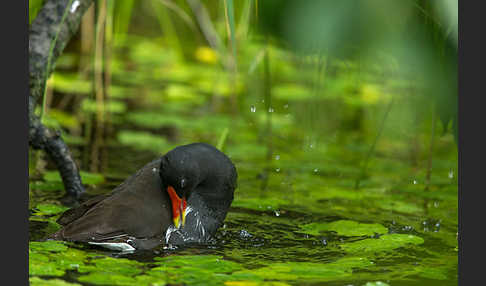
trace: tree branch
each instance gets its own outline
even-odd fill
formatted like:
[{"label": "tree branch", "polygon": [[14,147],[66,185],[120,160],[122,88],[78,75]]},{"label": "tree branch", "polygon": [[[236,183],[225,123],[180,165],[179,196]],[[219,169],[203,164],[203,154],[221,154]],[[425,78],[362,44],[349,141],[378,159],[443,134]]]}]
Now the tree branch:
[{"label": "tree branch", "polygon": [[29,36],[29,81],[30,93],[28,106],[29,116],[29,144],[32,148],[44,150],[54,162],[59,170],[67,193],[78,198],[84,190],[78,169],[67,146],[60,136],[59,132],[51,130],[45,127],[34,113],[36,104],[43,95],[47,79],[54,69],[56,61],[73,35],[77,32],[83,15],[94,0],[47,0],[30,27]]}]

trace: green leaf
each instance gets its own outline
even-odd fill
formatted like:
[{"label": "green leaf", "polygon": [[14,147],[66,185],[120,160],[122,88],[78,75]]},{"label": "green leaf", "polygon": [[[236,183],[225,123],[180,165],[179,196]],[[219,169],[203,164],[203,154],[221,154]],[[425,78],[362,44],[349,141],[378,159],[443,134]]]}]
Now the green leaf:
[{"label": "green leaf", "polygon": [[91,284],[102,285],[137,285],[136,281],[133,277],[115,274],[110,272],[97,271],[99,272],[93,272],[86,275],[81,276],[77,279],[81,282],[86,282]]},{"label": "green leaf", "polygon": [[[109,101],[104,102],[104,112],[115,113],[123,113],[126,111],[126,107],[125,103],[121,101],[111,100]],[[81,106],[82,110],[86,112],[95,113],[98,111],[98,103],[95,101],[91,99],[86,98],[82,100]]]},{"label": "green leaf", "polygon": [[374,264],[365,258],[355,257],[346,257],[330,263],[319,263],[297,262],[275,263],[268,266],[256,269],[239,271],[234,274],[250,273],[258,276],[264,279],[271,280],[296,280],[301,281],[304,279],[314,281],[330,281],[342,279],[351,276],[354,269],[370,267]]},{"label": "green leaf", "polygon": [[38,278],[40,277],[30,277],[29,280],[29,284],[32,286],[81,286],[81,285],[77,283],[73,283],[67,282],[63,280],[57,279],[49,279],[49,280]]},{"label": "green leaf", "polygon": [[118,133],[118,139],[122,145],[127,145],[135,149],[142,150],[148,150],[160,154],[167,151],[169,146],[168,142],[165,138],[148,132],[123,130]]},{"label": "green leaf", "polygon": [[48,241],[41,242],[37,242],[35,241],[29,242],[29,250],[39,252],[58,252],[65,251],[69,248],[63,243],[65,242],[48,240]]},{"label": "green leaf", "polygon": [[[80,174],[83,184],[93,185],[101,183],[105,180],[103,175],[96,173],[92,173],[84,171],[80,171]],[[47,171],[44,175],[43,177],[45,181],[50,182],[62,182],[61,176],[60,175],[58,171]]]},{"label": "green leaf", "polygon": [[91,260],[91,265],[84,265],[79,268],[78,272],[83,273],[101,271],[118,275],[126,275],[130,276],[138,274],[142,272],[141,268],[142,264],[136,261],[122,258],[118,258],[104,257],[105,258]]},{"label": "green leaf", "polygon": [[307,233],[313,235],[318,235],[324,231],[335,231],[338,235],[347,236],[372,236],[376,234],[383,234],[388,232],[387,228],[379,224],[372,224],[360,223],[355,221],[345,220],[341,220],[328,223],[312,223],[300,226],[301,230],[300,232]]},{"label": "green leaf", "polygon": [[226,260],[221,256],[211,255],[179,256],[174,255],[161,258],[157,257],[153,260],[157,261],[157,264],[162,265],[165,267],[195,267],[195,268],[204,266],[205,269],[211,269],[212,272],[217,273],[229,273],[242,268],[238,263],[232,261]]},{"label": "green leaf", "polygon": [[385,234],[376,239],[375,238],[371,238],[349,243],[342,244],[340,247],[347,252],[354,253],[375,252],[379,252],[391,250],[409,245],[418,245],[423,243],[425,241],[420,237],[416,236],[407,234]]},{"label": "green leaf", "polygon": [[38,210],[35,213],[35,215],[53,215],[61,213],[70,208],[64,206],[52,204],[39,204],[34,207]]}]

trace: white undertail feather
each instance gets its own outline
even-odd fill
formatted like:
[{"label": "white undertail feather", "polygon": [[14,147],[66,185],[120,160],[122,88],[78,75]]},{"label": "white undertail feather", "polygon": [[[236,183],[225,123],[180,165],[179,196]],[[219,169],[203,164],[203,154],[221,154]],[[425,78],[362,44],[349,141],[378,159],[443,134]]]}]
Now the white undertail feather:
[{"label": "white undertail feather", "polygon": [[92,242],[88,242],[89,244],[101,246],[109,249],[112,250],[120,251],[125,252],[131,252],[135,250],[135,248],[129,244],[127,243],[110,243],[106,242],[104,243]]}]

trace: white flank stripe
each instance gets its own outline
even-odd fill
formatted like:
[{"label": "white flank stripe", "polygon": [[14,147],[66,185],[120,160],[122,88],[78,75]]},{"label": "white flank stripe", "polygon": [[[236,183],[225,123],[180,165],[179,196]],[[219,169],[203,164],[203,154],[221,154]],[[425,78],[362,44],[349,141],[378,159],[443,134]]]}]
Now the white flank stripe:
[{"label": "white flank stripe", "polygon": [[88,242],[89,244],[101,246],[109,249],[118,251],[127,252],[133,251],[136,249],[130,245],[126,243],[102,243],[92,242]]}]

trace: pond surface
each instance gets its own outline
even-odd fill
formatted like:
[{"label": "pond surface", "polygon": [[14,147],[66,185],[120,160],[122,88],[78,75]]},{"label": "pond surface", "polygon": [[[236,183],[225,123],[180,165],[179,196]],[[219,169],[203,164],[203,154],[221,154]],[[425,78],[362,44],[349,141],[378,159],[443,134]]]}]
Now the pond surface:
[{"label": "pond surface", "polygon": [[[42,238],[60,228],[55,221],[67,207],[62,203],[65,192],[55,169],[39,152],[30,152],[30,218],[29,270],[31,285],[353,285],[457,285],[458,227],[457,198],[457,152],[452,134],[441,135],[437,126],[431,157],[429,151],[431,132],[430,118],[417,111],[425,99],[407,94],[397,87],[408,83],[367,71],[367,79],[356,83],[349,63],[335,62],[335,68],[322,89],[316,88],[312,58],[298,63],[286,52],[273,48],[271,53],[272,97],[264,96],[261,67],[249,60],[238,68],[247,76],[233,78],[212,62],[210,51],[189,63],[174,60],[162,45],[140,40],[127,54],[120,43],[112,63],[112,84],[105,99],[105,122],[100,124],[90,81],[79,78],[75,69],[76,55],[67,53],[59,61],[57,71],[50,83],[52,99],[46,123],[60,128],[82,170],[82,178],[87,187],[86,197],[109,192],[137,169],[176,146],[193,142],[221,143],[223,150],[235,163],[239,177],[234,201],[223,226],[211,244],[176,248],[160,247],[152,251],[128,254],[115,253],[87,245],[51,241],[43,242]],[[251,57],[258,54],[260,46],[251,46],[240,55]],[[154,60],[154,54],[162,55]]]}]

